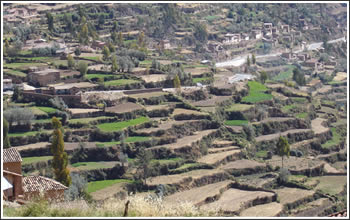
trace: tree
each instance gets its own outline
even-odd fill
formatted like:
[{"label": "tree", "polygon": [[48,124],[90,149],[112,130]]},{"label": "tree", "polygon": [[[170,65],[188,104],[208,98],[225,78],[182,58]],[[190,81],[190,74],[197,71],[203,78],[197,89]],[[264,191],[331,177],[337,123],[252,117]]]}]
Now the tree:
[{"label": "tree", "polygon": [[75,65],[75,62],[73,57],[69,54],[67,58],[68,63],[68,67],[69,69],[73,69]]},{"label": "tree", "polygon": [[117,43],[118,41],[117,34],[114,30],[111,34],[111,39],[113,43]]},{"label": "tree", "polygon": [[8,132],[9,130],[9,126],[7,121],[6,118],[3,118],[3,142],[4,146],[2,147],[7,148],[11,147],[9,140]]},{"label": "tree", "polygon": [[107,61],[110,55],[110,51],[107,46],[104,46],[103,48],[102,55],[103,53],[103,58],[101,58],[105,61]]},{"label": "tree", "polygon": [[260,79],[263,84],[264,84],[268,77],[266,71],[261,71],[260,74]]},{"label": "tree", "polygon": [[282,157],[282,169],[283,167],[283,162],[284,156],[285,156],[289,157],[290,153],[290,147],[288,141],[285,137],[280,136],[277,144],[277,154]]},{"label": "tree", "polygon": [[81,75],[81,76],[85,76],[86,72],[87,74],[88,67],[87,63],[82,61],[81,60],[78,64],[78,69]]},{"label": "tree", "polygon": [[176,74],[173,81],[174,87],[175,88],[176,88],[177,92],[178,94],[180,90],[181,92],[181,84],[178,74]]},{"label": "tree", "polygon": [[140,48],[144,47],[144,32],[141,31],[139,34],[138,39],[138,43],[139,47],[142,47]]},{"label": "tree", "polygon": [[300,72],[302,71],[299,70],[299,68],[294,68],[293,71],[293,79],[298,85],[302,86],[306,84],[306,82],[304,74]]},{"label": "tree", "polygon": [[232,19],[233,17],[234,19],[234,16],[232,12],[233,11],[230,11],[227,16],[227,17]]},{"label": "tree", "polygon": [[49,12],[46,13],[46,14],[48,25],[48,30],[53,31],[54,29],[54,23],[53,25],[54,19],[51,13]]},{"label": "tree", "polygon": [[79,47],[76,47],[75,51],[74,52],[76,56],[80,56],[81,55],[81,51]]},{"label": "tree", "polygon": [[112,67],[111,68],[112,72],[116,72],[119,68],[117,61],[117,59],[115,55],[113,55],[112,58]]},{"label": "tree", "polygon": [[118,46],[122,46],[124,42],[124,41],[123,37],[122,32],[118,32],[118,36],[117,43],[118,41]]},{"label": "tree", "polygon": [[106,45],[108,45],[108,48],[111,53],[116,52],[116,49],[114,45],[112,45],[114,44],[110,42]]},{"label": "tree", "polygon": [[150,175],[150,161],[152,160],[153,156],[152,152],[151,151],[147,151],[143,146],[139,151],[136,156],[135,164],[137,168],[138,178],[143,180],[145,185],[146,185],[146,180]]},{"label": "tree", "polygon": [[83,43],[81,44],[87,45],[89,40],[88,34],[89,32],[87,24],[86,23],[84,24],[83,25],[79,34],[79,43]]},{"label": "tree", "polygon": [[256,64],[256,59],[255,54],[252,54],[252,63],[255,64]]},{"label": "tree", "polygon": [[247,59],[247,65],[249,68],[250,64],[250,59],[248,54]]},{"label": "tree", "polygon": [[15,85],[14,90],[12,97],[12,101],[16,102],[21,100],[22,98],[22,92],[17,85],[16,87]]},{"label": "tree", "polygon": [[194,37],[199,41],[202,43],[206,43],[208,38],[208,34],[206,26],[204,24],[200,24],[198,22],[195,26]]},{"label": "tree", "polygon": [[55,117],[53,117],[52,120],[53,131],[52,138],[51,151],[53,155],[52,166],[54,170],[54,174],[55,180],[56,180],[61,183],[68,187],[71,183],[71,178],[69,169],[67,169],[68,161],[68,156],[64,149],[63,130],[61,122]]}]

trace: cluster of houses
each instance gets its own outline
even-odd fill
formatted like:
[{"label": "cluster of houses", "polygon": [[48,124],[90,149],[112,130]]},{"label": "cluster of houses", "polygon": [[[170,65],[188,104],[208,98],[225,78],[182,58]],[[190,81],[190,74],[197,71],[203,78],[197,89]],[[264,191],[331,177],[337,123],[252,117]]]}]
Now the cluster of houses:
[{"label": "cluster of houses", "polygon": [[38,13],[36,9],[28,7],[17,7],[19,8],[14,8],[7,10],[6,9],[6,13],[3,17],[4,21],[8,22],[9,23],[19,24],[22,23],[30,23],[32,19],[37,17],[38,15]]},{"label": "cluster of houses", "polygon": [[11,148],[5,149],[3,151],[3,174],[2,181],[3,199],[6,201],[15,201],[22,204],[39,196],[44,196],[45,199],[51,200],[60,201],[64,200],[64,191],[68,188],[60,183],[52,179],[46,177],[40,176],[22,176],[22,159],[20,154],[15,147]]}]

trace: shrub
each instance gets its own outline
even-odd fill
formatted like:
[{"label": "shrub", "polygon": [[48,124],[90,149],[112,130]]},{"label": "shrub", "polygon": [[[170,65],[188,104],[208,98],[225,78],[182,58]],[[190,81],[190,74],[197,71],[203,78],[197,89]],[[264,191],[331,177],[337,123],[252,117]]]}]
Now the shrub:
[{"label": "shrub", "polygon": [[287,170],[289,169],[283,168],[279,170],[278,182],[281,184],[287,183],[290,175],[291,175],[289,171]]}]

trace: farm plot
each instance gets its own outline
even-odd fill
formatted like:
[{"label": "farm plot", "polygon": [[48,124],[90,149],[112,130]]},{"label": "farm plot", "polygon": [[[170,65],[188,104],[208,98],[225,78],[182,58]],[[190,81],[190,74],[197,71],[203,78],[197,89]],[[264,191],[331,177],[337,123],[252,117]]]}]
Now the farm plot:
[{"label": "farm plot", "polygon": [[39,63],[6,63],[8,64],[4,64],[4,68],[13,69],[19,70],[20,71],[24,71],[28,69],[30,67],[37,67],[41,66],[39,67],[47,66],[47,64]]},{"label": "farm plot", "polygon": [[157,97],[162,96],[167,94],[169,93],[163,92],[146,92],[148,93],[145,93],[133,94],[127,96],[137,99],[140,98],[146,98]]},{"label": "farm plot", "polygon": [[25,77],[28,75],[23,72],[15,70],[9,69],[5,69],[3,71],[5,76],[6,74],[9,75],[17,77]]},{"label": "farm plot", "polygon": [[270,122],[284,122],[290,120],[295,120],[295,118],[289,117],[270,117],[272,118],[267,118],[263,120],[257,122],[253,122],[251,123],[252,125],[256,124],[260,124]]},{"label": "farm plot", "polygon": [[104,85],[107,86],[118,86],[132,84],[139,83],[142,81],[130,79],[119,79],[117,80],[113,80],[104,82]]},{"label": "farm plot", "polygon": [[101,129],[101,131],[107,132],[118,131],[128,127],[138,125],[149,121],[149,118],[145,117],[140,117],[138,118],[126,121],[117,122],[109,123],[103,123],[96,126],[100,129]]},{"label": "farm plot", "polygon": [[225,123],[225,125],[230,126],[238,126],[247,125],[249,121],[245,120],[226,120]]},{"label": "farm plot", "polygon": [[174,109],[172,116],[183,114],[194,115],[207,115],[209,114],[205,112],[201,112],[193,110],[179,108],[175,108],[177,109]]},{"label": "farm plot", "polygon": [[340,176],[335,176],[331,175],[333,176],[324,176],[314,177],[308,178],[307,182],[305,183],[307,184],[311,182],[315,181],[319,182],[315,188],[316,191],[318,189],[325,193],[331,195],[336,195],[343,191],[344,187],[347,183],[347,177],[346,175]]},{"label": "farm plot", "polygon": [[[65,142],[65,151],[72,151],[79,148],[80,146],[79,147],[79,142]],[[95,148],[96,146],[96,142],[81,142],[83,143],[85,148]]]},{"label": "farm plot", "polygon": [[283,206],[279,203],[275,202],[271,202],[271,203],[264,204],[251,207],[242,211],[240,214],[240,216],[245,217],[277,217],[283,210]]},{"label": "farm plot", "polygon": [[202,163],[208,164],[209,165],[216,166],[224,162],[233,160],[238,159],[239,155],[240,155],[241,151],[240,149],[234,149],[234,150],[208,154],[198,159],[197,162]]},{"label": "farm plot", "polygon": [[[204,179],[211,179],[211,183],[222,181],[220,180],[227,179],[227,175],[223,170],[215,169],[199,169],[197,170],[193,170],[185,173],[170,175],[166,175],[147,178],[147,185],[155,187],[156,186],[160,184],[176,185],[180,185],[184,188],[186,188],[190,187],[195,184],[196,179],[197,180]],[[222,176],[222,179],[218,178],[218,176]],[[207,183],[210,181],[206,181]]]},{"label": "farm plot", "polygon": [[235,146],[230,146],[228,147],[213,148],[209,148],[208,151],[209,154],[217,153],[222,152],[235,150],[240,149],[239,147]]},{"label": "farm plot", "polygon": [[192,204],[196,205],[200,205],[205,203],[207,199],[212,198],[218,196],[220,196],[222,190],[226,190],[229,186],[229,184],[233,181],[229,180],[224,180],[226,181],[223,181],[199,187],[194,188],[189,190],[178,192],[169,196],[165,197],[164,200],[165,203],[178,203],[189,202]]},{"label": "farm plot", "polygon": [[311,190],[307,190],[296,188],[284,187],[282,188],[273,190],[277,193],[277,194],[280,200],[280,202],[282,205],[286,207],[289,204],[293,204],[297,202],[301,202],[306,199],[312,197],[315,193],[316,192]]},{"label": "farm plot", "polygon": [[37,157],[22,157],[22,165],[24,165],[38,162],[51,160],[54,157],[52,156],[41,156]]},{"label": "farm plot", "polygon": [[135,103],[130,102],[126,102],[126,103],[119,104],[115,106],[109,107],[106,108],[105,111],[111,113],[121,113],[130,112],[143,109],[144,108],[140,105]]},{"label": "farm plot", "polygon": [[[150,137],[140,136],[130,136],[125,139],[125,143],[127,143],[142,142],[150,140]],[[119,141],[113,141],[109,142],[97,142],[96,145],[98,147],[104,147],[116,145],[122,143]]]},{"label": "farm plot", "polygon": [[90,170],[106,168],[111,168],[115,166],[115,165],[119,163],[120,162],[114,161],[101,161],[97,162],[82,162],[74,163],[68,166],[71,171],[75,171]]},{"label": "farm plot", "polygon": [[87,192],[90,193],[94,200],[103,200],[113,196],[115,194],[121,191],[125,191],[125,187],[128,183],[132,182],[131,180],[123,179],[117,179],[113,180],[109,180],[93,181],[88,183]]},{"label": "farm plot", "polygon": [[235,173],[253,173],[260,170],[264,170],[266,167],[267,166],[263,163],[258,162],[251,160],[235,160],[237,161],[230,162],[224,165],[220,166],[220,168],[232,174]]},{"label": "farm plot", "polygon": [[161,145],[149,148],[150,150],[154,149],[167,148],[165,149],[176,150],[189,146],[191,146],[193,142],[194,143],[201,140],[204,137],[213,133],[217,131],[216,129],[210,129],[208,130],[198,131],[193,135],[184,137],[176,140],[178,141],[175,143],[168,144],[164,145]]},{"label": "farm plot", "polygon": [[311,123],[312,130],[313,130],[315,134],[319,134],[329,131],[329,128],[323,126],[322,123],[328,120],[321,118],[317,118],[311,121]]},{"label": "farm plot", "polygon": [[211,72],[211,70],[207,67],[199,67],[195,68],[185,68],[184,71],[190,73],[191,73],[192,76],[195,76],[202,75],[202,74]]},{"label": "farm plot", "polygon": [[166,80],[167,75],[165,74],[149,74],[151,75],[146,75],[138,76],[147,83],[154,82],[161,82]]},{"label": "farm plot", "polygon": [[242,190],[234,188],[230,188],[222,194],[218,201],[206,204],[200,207],[200,209],[211,210],[219,210],[227,214],[238,214],[243,209],[249,208],[254,204],[265,203],[273,201],[276,199],[276,194],[271,192],[257,191],[250,191]]},{"label": "farm plot", "polygon": [[[290,156],[291,157],[285,157],[283,162],[284,166],[284,167],[288,168],[291,173],[294,174],[302,174],[310,172],[314,169],[322,169],[325,163],[324,161],[316,159],[311,160],[306,158]],[[270,159],[265,161],[269,164],[276,170],[277,166],[281,167],[282,160],[280,156],[275,155]]]},{"label": "farm plot", "polygon": [[220,103],[226,100],[228,100],[232,99],[232,96],[217,96],[213,95],[210,99],[207,100],[203,100],[190,103],[193,104],[195,106],[199,106],[203,107],[208,106],[215,106]]},{"label": "farm plot", "polygon": [[289,134],[303,133],[304,132],[313,131],[310,129],[292,129],[284,132],[272,134],[259,136],[254,139],[257,141],[257,142],[273,140],[279,138],[279,136],[287,136]]},{"label": "farm plot", "polygon": [[336,128],[331,128],[332,134],[332,139],[329,140],[323,144],[322,143],[322,148],[329,148],[338,144],[339,144],[342,138],[342,136],[337,132]]},{"label": "farm plot", "polygon": [[342,81],[346,80],[347,76],[347,73],[345,72],[338,72],[334,78],[333,77],[333,81]]},{"label": "farm plot", "polygon": [[101,117],[97,117],[83,118],[71,119],[69,120],[69,124],[74,124],[81,123],[86,124],[96,121],[106,119],[112,119],[115,117],[99,116]]},{"label": "farm plot", "polygon": [[276,173],[271,173],[260,173],[248,175],[245,175],[236,177],[237,181],[241,184],[254,187],[260,187],[264,188],[267,185],[271,185],[276,179],[278,177]]},{"label": "farm plot", "polygon": [[44,148],[48,147],[51,144],[48,142],[36,142],[38,143],[30,144],[26,145],[16,146],[16,148],[19,152],[23,150],[33,149]]},{"label": "farm plot", "polygon": [[236,104],[233,104],[228,108],[224,110],[229,112],[232,111],[237,111],[237,112],[241,111],[245,111],[251,109],[253,106],[254,108],[254,105],[244,104],[234,103]]},{"label": "farm plot", "polygon": [[143,134],[150,134],[155,133],[159,131],[164,130],[164,131],[169,129],[172,128],[173,125],[181,125],[197,121],[199,120],[192,120],[182,121],[178,121],[170,120],[172,121],[167,121],[159,124],[158,127],[148,128],[147,128],[136,130],[136,133]]},{"label": "farm plot", "polygon": [[92,109],[76,108],[69,108],[68,111],[70,111],[73,115],[78,114],[90,113],[97,112],[101,111],[101,109]]},{"label": "farm plot", "polygon": [[161,105],[155,105],[145,106],[146,111],[149,112],[155,110],[169,109],[170,108],[169,105],[165,104]]},{"label": "farm plot", "polygon": [[255,103],[268,100],[270,100],[274,97],[271,94],[263,93],[268,90],[267,87],[260,83],[255,81],[250,81],[248,82],[249,90],[249,95],[242,98],[243,103],[244,102],[251,103]]}]

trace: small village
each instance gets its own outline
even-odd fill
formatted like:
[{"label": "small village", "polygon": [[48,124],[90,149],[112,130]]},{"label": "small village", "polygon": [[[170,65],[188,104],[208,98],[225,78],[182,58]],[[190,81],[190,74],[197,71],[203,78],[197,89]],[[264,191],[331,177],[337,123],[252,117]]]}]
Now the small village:
[{"label": "small village", "polygon": [[18,3],[2,3],[3,34],[2,91],[3,132],[2,167],[3,217],[243,217],[347,217],[348,182],[347,79],[348,42],[347,3],[268,3],[141,3]]}]

